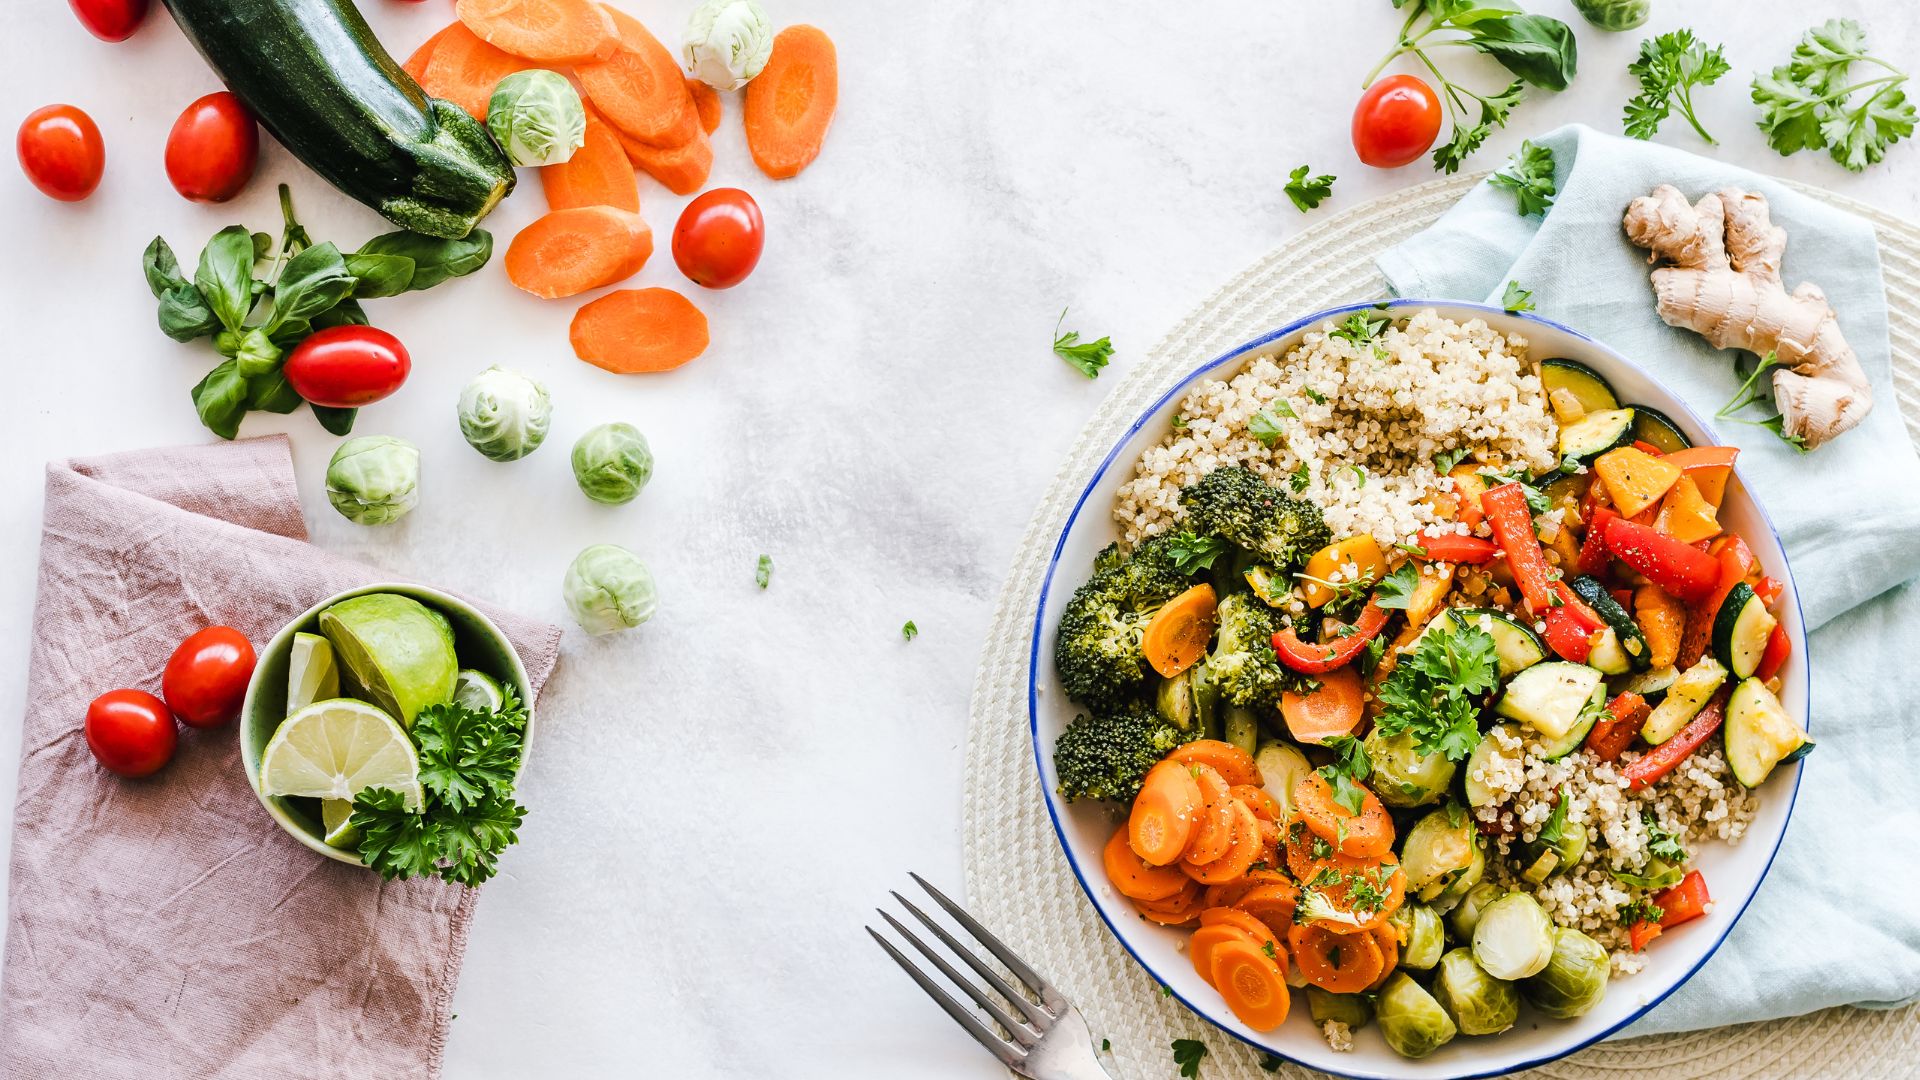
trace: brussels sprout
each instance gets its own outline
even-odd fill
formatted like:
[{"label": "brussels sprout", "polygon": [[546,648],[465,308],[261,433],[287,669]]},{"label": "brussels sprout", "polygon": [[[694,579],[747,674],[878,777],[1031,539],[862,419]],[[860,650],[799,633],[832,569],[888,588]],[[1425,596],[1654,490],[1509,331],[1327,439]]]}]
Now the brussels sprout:
[{"label": "brussels sprout", "polygon": [[583,549],[570,566],[563,581],[563,595],[570,612],[581,627],[591,634],[600,635],[640,625],[654,614],[658,602],[653,576],[635,554],[616,545],[600,544]]},{"label": "brussels sprout", "polygon": [[1568,822],[1560,831],[1558,837],[1550,840],[1543,834],[1521,845],[1519,854],[1525,866],[1523,877],[1530,882],[1541,883],[1551,876],[1565,873],[1577,866],[1589,846],[1585,826]]},{"label": "brussels sprout", "polygon": [[1533,975],[1546,967],[1554,952],[1554,925],[1535,899],[1524,893],[1510,893],[1483,907],[1472,933],[1473,958],[1492,976],[1511,981]]},{"label": "brussels sprout", "polygon": [[515,166],[546,166],[566,162],[585,142],[585,110],[578,93],[565,77],[545,69],[531,69],[510,74],[499,82],[488,100],[486,126],[491,135]]},{"label": "brussels sprout", "polygon": [[581,490],[590,498],[602,503],[619,504],[631,501],[650,480],[655,461],[646,439],[638,429],[627,423],[607,423],[589,430],[574,445],[571,457],[572,468]]},{"label": "brussels sprout", "polygon": [[1467,868],[1446,878],[1444,887],[1437,893],[1433,893],[1433,885],[1429,886],[1418,896],[1432,905],[1437,912],[1444,915],[1452,911],[1473,888],[1482,883],[1486,866],[1486,844],[1476,839],[1473,849],[1472,861]]},{"label": "brussels sprout", "polygon": [[1456,771],[1456,765],[1442,754],[1424,755],[1417,752],[1411,731],[1392,736],[1382,736],[1377,726],[1362,742],[1372,769],[1369,785],[1382,802],[1393,807],[1413,807],[1435,802],[1444,795]]},{"label": "brussels sprout", "polygon": [[1497,884],[1482,881],[1470,888],[1446,917],[1456,939],[1463,942],[1470,942],[1481,915],[1488,905],[1507,894],[1507,890]]},{"label": "brussels sprout", "polygon": [[1315,1025],[1321,1025],[1333,1021],[1343,1023],[1350,1029],[1360,1029],[1372,1019],[1373,1007],[1365,995],[1357,993],[1334,993],[1311,984],[1305,989],[1310,1012]]},{"label": "brussels sprout", "polygon": [[1589,23],[1604,30],[1617,32],[1637,28],[1648,20],[1650,13],[1650,0],[1573,0],[1574,6]]},{"label": "brussels sprout", "polygon": [[1400,855],[1402,869],[1406,876],[1405,887],[1409,893],[1433,889],[1428,897],[1437,896],[1456,875],[1467,870],[1474,860],[1474,850],[1478,843],[1478,831],[1466,811],[1455,805],[1434,810],[1423,816],[1405,836]]},{"label": "brussels sprout", "polygon": [[1301,751],[1290,744],[1276,740],[1261,742],[1255,755],[1255,763],[1261,775],[1264,788],[1279,804],[1283,812],[1281,818],[1283,822],[1292,816],[1295,810],[1292,793],[1299,782],[1313,772],[1313,767]]},{"label": "brussels sprout", "polygon": [[1517,1018],[1519,995],[1514,983],[1492,977],[1475,961],[1470,949],[1462,947],[1448,951],[1441,959],[1431,985],[1431,993],[1462,1033],[1469,1035],[1494,1035],[1511,1027]]},{"label": "brussels sprout", "polygon": [[548,433],[552,410],[548,391],[538,382],[518,373],[495,365],[480,373],[463,390],[458,403],[458,420],[463,435],[472,447],[491,460],[504,462],[526,457],[541,445]]},{"label": "brussels sprout", "polygon": [[756,0],[704,0],[689,16],[682,49],[683,66],[697,78],[717,90],[728,91],[738,89],[760,73],[769,58],[774,36],[772,25]]},{"label": "brussels sprout", "polygon": [[1243,706],[1229,705],[1222,714],[1222,740],[1237,747],[1250,755],[1255,751],[1259,740],[1258,718],[1252,710]]},{"label": "brussels sprout", "polygon": [[1383,1038],[1395,1052],[1410,1059],[1423,1057],[1451,1040],[1458,1032],[1457,1026],[1435,999],[1424,989],[1403,972],[1395,971],[1383,986],[1375,1001],[1376,1015]]},{"label": "brussels sprout", "polygon": [[332,506],[350,520],[363,525],[387,525],[406,515],[417,504],[420,456],[415,445],[391,436],[361,436],[342,443],[332,455],[326,474],[327,495]]},{"label": "brussels sprout", "polygon": [[1537,1010],[1559,1019],[1570,1019],[1589,1012],[1604,997],[1610,975],[1611,959],[1606,949],[1593,939],[1575,928],[1556,928],[1553,953],[1546,967],[1520,983],[1520,992]]},{"label": "brussels sprout", "polygon": [[1445,949],[1445,930],[1441,916],[1427,905],[1409,901],[1396,910],[1389,920],[1396,930],[1400,939],[1398,963],[1400,967],[1416,970],[1428,970],[1436,964]]}]

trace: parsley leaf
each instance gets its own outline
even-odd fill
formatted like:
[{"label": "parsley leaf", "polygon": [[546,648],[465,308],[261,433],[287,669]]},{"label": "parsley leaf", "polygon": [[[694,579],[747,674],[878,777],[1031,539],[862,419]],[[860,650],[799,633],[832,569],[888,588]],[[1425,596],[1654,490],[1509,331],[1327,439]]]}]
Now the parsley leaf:
[{"label": "parsley leaf", "polygon": [[1633,901],[1618,910],[1621,923],[1630,925],[1642,921],[1658,923],[1664,916],[1664,909],[1647,898],[1642,898]]},{"label": "parsley leaf", "polygon": [[516,831],[527,811],[507,796],[492,794],[461,812],[438,815],[433,823],[442,857],[448,861],[440,874],[447,879],[471,886],[477,886],[495,874],[498,854],[517,840]]},{"label": "parsley leaf", "polygon": [[1264,446],[1271,448],[1283,437],[1284,431],[1278,418],[1270,411],[1263,409],[1248,419],[1247,431],[1253,438]]},{"label": "parsley leaf", "polygon": [[1509,314],[1535,310],[1531,291],[1521,288],[1517,281],[1508,280],[1503,294],[1502,305]]},{"label": "parsley leaf", "polygon": [[1433,457],[1433,467],[1437,475],[1446,476],[1463,460],[1471,453],[1467,448],[1463,447],[1441,452]]},{"label": "parsley leaf", "polygon": [[1525,141],[1502,169],[1488,178],[1489,185],[1514,193],[1519,215],[1544,214],[1553,203],[1557,190],[1554,178],[1554,156],[1549,148]]},{"label": "parsley leaf", "polygon": [[1688,858],[1688,853],[1680,843],[1677,835],[1663,827],[1654,817],[1651,812],[1642,811],[1642,822],[1649,838],[1647,850],[1652,855],[1678,866],[1684,865]]},{"label": "parsley leaf", "polygon": [[434,873],[440,856],[427,815],[407,809],[402,793],[386,788],[369,788],[356,794],[350,824],[360,832],[359,852],[368,866],[386,878],[406,878]]},{"label": "parsley leaf", "polygon": [[1104,336],[1095,341],[1081,343],[1078,331],[1059,332],[1068,309],[1063,308],[1062,314],[1056,324],[1056,336],[1051,349],[1060,357],[1089,378],[1096,378],[1100,370],[1107,366],[1110,357],[1114,350],[1109,337]]},{"label": "parsley leaf", "polygon": [[1420,572],[1410,560],[1388,575],[1380,582],[1374,601],[1383,609],[1408,610],[1413,595],[1420,582]]},{"label": "parsley leaf", "polygon": [[1197,535],[1189,529],[1169,537],[1167,551],[1178,573],[1190,576],[1204,569],[1211,569],[1219,556],[1229,550],[1230,545],[1218,537]]},{"label": "parsley leaf", "polygon": [[1559,843],[1564,837],[1570,801],[1570,793],[1568,787],[1563,784],[1557,793],[1555,804],[1547,820],[1537,834],[1538,841],[1544,845],[1554,845]]},{"label": "parsley leaf", "polygon": [[1638,59],[1628,65],[1628,72],[1638,79],[1641,91],[1626,104],[1623,122],[1626,135],[1639,139],[1650,139],[1675,105],[1692,128],[1710,144],[1718,144],[1698,120],[1691,96],[1694,87],[1711,85],[1731,70],[1720,45],[1709,48],[1688,29],[1683,28],[1642,41]]},{"label": "parsley leaf", "polygon": [[1303,164],[1292,170],[1283,190],[1300,212],[1304,213],[1316,207],[1331,194],[1332,186],[1336,179],[1334,175],[1325,175],[1309,178],[1309,166]]},{"label": "parsley leaf", "polygon": [[1335,752],[1336,760],[1315,770],[1331,787],[1334,800],[1353,815],[1359,815],[1364,801],[1365,791],[1357,782],[1367,780],[1371,772],[1371,765],[1361,740],[1348,736],[1337,736],[1325,741],[1324,745]]},{"label": "parsley leaf", "polygon": [[905,622],[902,628],[902,636],[905,641],[910,642],[916,638],[919,632],[915,623],[911,620]]},{"label": "parsley leaf", "polygon": [[1462,761],[1480,740],[1478,696],[1492,690],[1498,683],[1498,657],[1492,636],[1476,625],[1450,622],[1427,631],[1411,651],[1405,652],[1379,692],[1380,711],[1375,723],[1385,737],[1411,732],[1417,752],[1427,755],[1442,754],[1454,761]]},{"label": "parsley leaf", "polygon": [[768,587],[773,567],[773,562],[770,556],[763,554],[758,557],[755,574],[755,580],[759,588],[764,590]]},{"label": "parsley leaf", "polygon": [[1325,404],[1328,400],[1326,396],[1315,389],[1311,387],[1303,387],[1303,393],[1316,404]]},{"label": "parsley leaf", "polygon": [[1311,484],[1311,472],[1309,467],[1303,460],[1289,478],[1289,485],[1294,493],[1304,492]]},{"label": "parsley leaf", "polygon": [[1378,336],[1390,321],[1385,317],[1372,317],[1364,312],[1355,312],[1347,317],[1330,332],[1331,337],[1344,339],[1357,345],[1368,343]]},{"label": "parsley leaf", "polygon": [[[1761,110],[1759,125],[1773,148],[1784,156],[1805,149],[1827,149],[1834,160],[1855,173],[1881,160],[1890,145],[1913,134],[1918,117],[1904,90],[1907,74],[1867,52],[1865,32],[1857,21],[1836,18],[1806,31],[1787,63],[1753,79],[1750,98]],[[1857,62],[1884,70],[1856,80],[1850,72]]]},{"label": "parsley leaf", "polygon": [[1171,1044],[1174,1062],[1180,1066],[1179,1075],[1184,1078],[1194,1078],[1198,1076],[1200,1062],[1209,1052],[1205,1044],[1197,1040],[1187,1039],[1174,1039]]},{"label": "parsley leaf", "polygon": [[521,750],[521,732],[508,715],[477,711],[452,702],[431,705],[419,712],[411,732],[418,747],[420,781],[427,792],[456,813],[476,804],[492,793],[510,793]]}]

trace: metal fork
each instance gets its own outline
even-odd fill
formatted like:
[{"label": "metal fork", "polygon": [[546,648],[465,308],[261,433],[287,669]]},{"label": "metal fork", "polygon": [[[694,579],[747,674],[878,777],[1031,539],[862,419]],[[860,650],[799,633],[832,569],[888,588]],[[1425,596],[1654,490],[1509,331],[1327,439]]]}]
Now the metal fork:
[{"label": "metal fork", "polygon": [[882,934],[870,926],[864,928],[925,992],[982,1045],[1015,1072],[1032,1080],[1112,1080],[1095,1055],[1086,1022],[1070,1002],[968,913],[915,873],[909,875],[932,899],[1040,1000],[1038,1004],[1009,984],[979,956],[897,891],[890,894],[1022,1018],[1017,1020],[994,997],[959,972],[950,962],[886,910],[876,909],[884,920],[955,986],[964,991],[993,1024],[983,1023],[979,1014],[960,1003]]}]

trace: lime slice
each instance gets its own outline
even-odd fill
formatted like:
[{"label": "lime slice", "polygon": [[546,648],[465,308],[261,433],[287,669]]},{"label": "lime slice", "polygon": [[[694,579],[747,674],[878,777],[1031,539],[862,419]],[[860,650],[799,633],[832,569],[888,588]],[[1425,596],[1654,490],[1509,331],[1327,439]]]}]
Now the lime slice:
[{"label": "lime slice", "polygon": [[457,675],[452,700],[456,704],[470,710],[487,713],[499,711],[504,702],[501,684],[490,676],[474,669],[461,669]]},{"label": "lime slice", "polygon": [[390,593],[373,593],[345,600],[320,612],[320,631],[331,644],[341,667],[370,700],[409,727],[420,709],[451,699],[457,670],[453,632],[446,618],[408,597]]},{"label": "lime slice", "polygon": [[418,757],[410,737],[386,712],[364,702],[338,698],[317,702],[294,713],[279,726],[263,752],[259,775],[262,792],[271,796],[349,800],[366,788],[383,787],[401,792],[410,808],[422,807]]},{"label": "lime slice", "polygon": [[351,801],[339,799],[323,799],[322,804],[322,817],[325,834],[325,841],[329,846],[351,850],[357,846],[359,834],[357,829],[347,823],[353,808]]},{"label": "lime slice", "polygon": [[289,714],[317,701],[341,696],[339,674],[331,644],[321,635],[297,631],[290,650],[287,710]]}]

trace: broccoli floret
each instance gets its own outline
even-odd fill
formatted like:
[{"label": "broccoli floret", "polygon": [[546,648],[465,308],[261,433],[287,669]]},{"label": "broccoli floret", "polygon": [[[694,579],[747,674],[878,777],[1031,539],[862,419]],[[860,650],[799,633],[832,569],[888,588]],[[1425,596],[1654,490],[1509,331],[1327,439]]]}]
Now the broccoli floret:
[{"label": "broccoli floret", "polygon": [[1094,575],[1074,592],[1062,613],[1056,645],[1056,666],[1069,697],[1090,706],[1113,706],[1139,691],[1147,680],[1140,640],[1149,621],[1163,604],[1187,587],[1187,579],[1175,567],[1163,538],[1155,537],[1124,556],[1111,546],[1096,558]]},{"label": "broccoli floret", "polygon": [[1085,798],[1130,803],[1138,793],[1145,774],[1165,755],[1192,736],[1164,720],[1150,703],[1131,699],[1114,708],[1076,717],[1055,741],[1054,759],[1059,778],[1058,793],[1068,801]]},{"label": "broccoli floret", "polygon": [[1295,499],[1242,465],[1218,468],[1181,493],[1180,500],[1187,511],[1189,525],[1198,532],[1216,535],[1259,555],[1282,569],[1298,566],[1333,539],[1319,508],[1311,502]]},{"label": "broccoli floret", "polygon": [[1235,705],[1253,707],[1276,705],[1284,691],[1300,692],[1312,688],[1314,682],[1282,665],[1272,645],[1272,637],[1281,627],[1277,613],[1246,591],[1226,595],[1217,606],[1218,634],[1213,651],[1206,662],[1208,671],[1223,698]]}]

